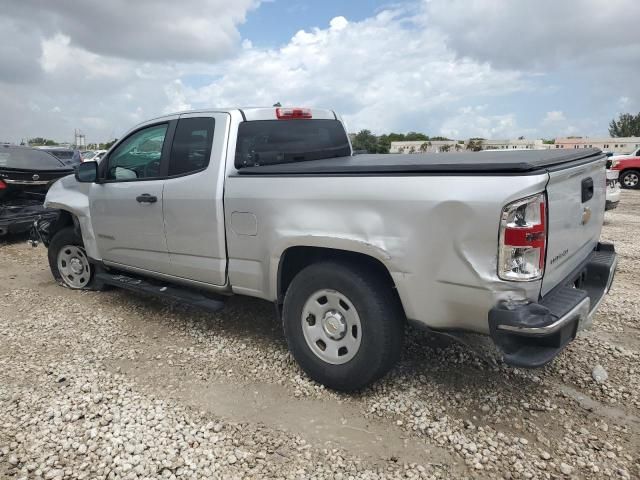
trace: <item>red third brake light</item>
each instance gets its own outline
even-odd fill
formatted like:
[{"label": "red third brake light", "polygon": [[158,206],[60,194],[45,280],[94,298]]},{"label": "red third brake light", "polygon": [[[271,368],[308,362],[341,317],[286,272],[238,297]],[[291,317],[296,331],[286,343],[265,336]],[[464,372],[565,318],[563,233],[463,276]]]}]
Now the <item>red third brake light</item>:
[{"label": "red third brake light", "polygon": [[311,109],[305,108],[276,108],[276,115],[278,119],[311,119],[312,117]]}]

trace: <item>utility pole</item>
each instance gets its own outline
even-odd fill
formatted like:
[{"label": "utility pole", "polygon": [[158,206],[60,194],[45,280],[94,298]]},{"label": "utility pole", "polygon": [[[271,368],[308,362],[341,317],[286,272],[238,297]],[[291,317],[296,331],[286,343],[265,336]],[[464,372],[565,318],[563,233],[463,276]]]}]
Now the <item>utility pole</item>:
[{"label": "utility pole", "polygon": [[85,146],[86,138],[84,134],[78,129],[74,129],[74,139],[75,147],[79,149],[83,149]]}]

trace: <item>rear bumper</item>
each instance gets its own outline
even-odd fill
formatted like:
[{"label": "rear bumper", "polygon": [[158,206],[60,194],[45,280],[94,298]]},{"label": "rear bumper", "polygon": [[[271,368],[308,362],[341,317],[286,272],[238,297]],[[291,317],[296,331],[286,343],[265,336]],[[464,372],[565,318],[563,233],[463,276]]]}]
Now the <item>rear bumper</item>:
[{"label": "rear bumper", "polygon": [[615,182],[615,185],[613,186],[609,184],[606,191],[606,203],[605,210],[610,210],[616,208],[620,200],[621,196],[621,189],[617,180],[611,180],[607,179],[608,183],[611,182]]},{"label": "rear bumper", "polygon": [[619,200],[614,201],[612,200],[606,200],[605,209],[607,211],[617,208],[618,204],[619,204]]},{"label": "rear bumper", "polygon": [[613,245],[600,243],[583,264],[555,288],[536,303],[521,303],[517,304],[501,303],[490,310],[489,315],[490,335],[497,347],[502,351],[506,363],[514,366],[533,368],[543,366],[557,356],[576,335],[581,330],[591,325],[593,315],[611,286],[617,266],[617,257]]}]

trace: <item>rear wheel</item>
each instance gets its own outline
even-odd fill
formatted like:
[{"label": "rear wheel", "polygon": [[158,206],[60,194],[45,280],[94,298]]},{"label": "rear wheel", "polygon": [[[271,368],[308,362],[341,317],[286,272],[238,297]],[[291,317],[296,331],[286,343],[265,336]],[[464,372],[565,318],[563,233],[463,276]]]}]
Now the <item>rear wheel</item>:
[{"label": "rear wheel", "polygon": [[306,267],[293,280],[286,293],[283,314],[284,328],[290,351],[305,372],[313,379],[333,389],[344,391],[350,391],[362,388],[386,374],[398,360],[401,352],[404,329],[403,312],[390,284],[373,269],[363,268],[353,264],[343,264],[335,262],[323,262]]},{"label": "rear wheel", "polygon": [[57,232],[51,240],[48,249],[48,258],[51,271],[54,277],[59,283],[72,289],[101,289],[99,285],[94,280],[95,268],[90,262],[86,254],[82,240],[76,233],[73,227],[67,227]]},{"label": "rear wheel", "polygon": [[634,170],[627,170],[620,175],[620,182],[622,187],[626,188],[635,189],[640,188],[640,171]]}]

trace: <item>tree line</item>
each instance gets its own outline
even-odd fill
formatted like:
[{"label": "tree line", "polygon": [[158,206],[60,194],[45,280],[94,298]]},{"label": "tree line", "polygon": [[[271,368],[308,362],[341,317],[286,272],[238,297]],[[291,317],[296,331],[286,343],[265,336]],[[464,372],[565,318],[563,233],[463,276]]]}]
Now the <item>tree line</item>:
[{"label": "tree line", "polygon": [[[367,129],[363,129],[352,137],[352,144],[354,151],[373,153],[389,153],[391,142],[406,141],[420,141],[424,142],[417,148],[413,147],[412,153],[426,152],[430,149],[432,141],[454,141],[448,138],[440,136],[431,137],[423,133],[413,131],[406,133],[393,133],[376,135]],[[623,113],[616,119],[611,120],[609,127],[609,133],[611,137],[629,137],[640,136],[640,112],[636,115],[628,113]],[[483,138],[471,138],[465,142],[459,141],[455,144],[439,146],[440,151],[463,150],[479,151],[483,149]],[[548,144],[556,143],[554,139],[543,139],[543,143]]]},{"label": "tree line", "polygon": [[[21,143],[22,146],[27,145],[32,147],[49,146],[59,146],[60,144],[54,140],[41,137],[35,137],[33,138],[29,138],[25,143],[24,139]],[[114,139],[106,143],[89,144],[96,147],[94,149],[104,150],[108,150],[118,139]]]},{"label": "tree line", "polygon": [[[352,146],[354,151],[358,151],[370,153],[389,153],[392,142],[407,141],[419,141],[423,142],[417,149],[410,153],[424,152],[428,151],[434,141],[455,141],[446,137],[440,136],[431,137],[423,133],[413,131],[406,133],[393,133],[378,135],[374,135],[370,130],[364,129],[353,136],[352,141]],[[440,151],[447,152],[453,150],[459,151],[464,149],[468,150],[477,151],[482,150],[482,146],[483,138],[471,138],[466,142],[458,141],[454,144],[440,146]]]},{"label": "tree line", "polygon": [[636,137],[640,136],[640,112],[636,115],[626,113],[620,114],[617,120],[615,119],[611,120],[609,127],[609,133],[611,137]]}]

